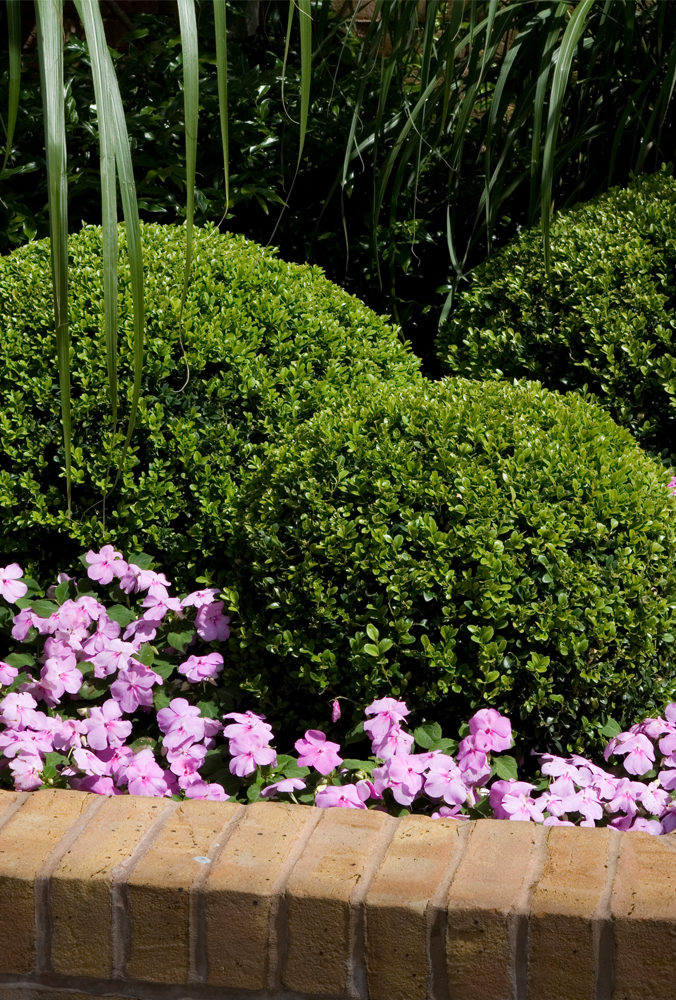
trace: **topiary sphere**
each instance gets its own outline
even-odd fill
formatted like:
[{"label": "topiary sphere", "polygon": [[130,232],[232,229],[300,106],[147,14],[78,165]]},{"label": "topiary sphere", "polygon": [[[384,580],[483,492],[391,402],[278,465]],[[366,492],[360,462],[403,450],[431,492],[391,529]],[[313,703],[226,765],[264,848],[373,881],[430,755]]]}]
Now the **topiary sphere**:
[{"label": "topiary sphere", "polygon": [[69,240],[69,288],[73,413],[73,517],[66,517],[65,481],[48,241],[34,242],[0,260],[0,342],[4,363],[0,371],[1,420],[0,447],[0,559],[18,561],[48,583],[84,549],[112,540],[127,555],[140,549],[155,556],[161,568],[176,582],[194,583],[195,575],[222,569],[224,545],[230,529],[232,501],[247,458],[322,407],[334,404],[351,385],[385,383],[401,387],[421,380],[418,362],[388,323],[326,279],[318,268],[284,263],[270,251],[239,237],[220,235],[214,228],[196,231],[191,281],[182,324],[179,320],[186,232],[182,227],[142,226],[146,280],[146,359],[138,423],[119,484],[110,491],[126,428],[131,392],[132,329],[129,266],[121,226],[119,318],[121,418],[110,464],[112,438],[103,337],[101,229],[88,226]]},{"label": "topiary sphere", "polygon": [[611,716],[628,725],[676,694],[676,663],[673,650],[676,596],[676,503],[666,487],[664,471],[604,411],[575,394],[562,396],[533,383],[517,384],[448,380],[404,390],[394,386],[359,395],[348,405],[322,411],[261,461],[240,493],[233,570],[239,576],[239,625],[229,652],[230,669],[272,715],[295,724],[327,721],[329,699],[338,695],[353,699],[356,710],[374,698],[391,695],[442,723],[449,733],[475,710],[487,705],[508,713],[524,744],[542,751],[600,745],[598,728]]},{"label": "topiary sphere", "polygon": [[456,309],[440,332],[436,347],[446,373],[482,379],[492,372],[503,378],[536,378],[548,387],[560,391],[589,389],[618,422],[627,427],[644,447],[676,466],[676,179],[666,170],[658,174],[638,178],[626,189],[615,188],[598,198],[555,216],[551,233],[551,276],[546,275],[540,228],[527,231],[473,272],[469,287],[458,295]]}]

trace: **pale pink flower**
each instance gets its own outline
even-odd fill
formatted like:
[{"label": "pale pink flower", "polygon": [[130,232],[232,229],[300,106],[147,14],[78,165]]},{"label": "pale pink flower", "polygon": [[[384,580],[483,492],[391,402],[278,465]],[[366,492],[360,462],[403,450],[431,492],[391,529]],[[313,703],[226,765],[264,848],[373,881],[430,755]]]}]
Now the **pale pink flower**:
[{"label": "pale pink flower", "polygon": [[11,684],[18,675],[18,669],[3,661],[0,661],[0,686],[7,686]]},{"label": "pale pink flower", "polygon": [[216,652],[212,652],[202,656],[191,655],[188,659],[178,666],[178,672],[184,675],[189,680],[194,683],[198,683],[207,679],[217,676],[223,669],[223,658],[221,654]]},{"label": "pale pink flower", "polygon": [[104,545],[98,554],[91,550],[84,556],[89,566],[87,573],[89,578],[104,585],[111,583],[114,578],[121,578],[127,572],[127,564],[123,559],[121,553],[115,551],[112,545]]},{"label": "pale pink flower", "polygon": [[27,593],[27,586],[19,579],[24,575],[21,567],[16,563],[12,563],[5,567],[0,569],[0,595],[9,603],[15,603]]},{"label": "pale pink flower", "polygon": [[295,742],[295,748],[299,755],[298,760],[299,766],[314,767],[321,775],[327,775],[342,763],[342,759],[338,754],[341,745],[327,740],[326,736],[323,732],[316,730],[307,730],[304,737]]},{"label": "pale pink flower", "polygon": [[200,638],[205,641],[226,641],[230,635],[229,626],[230,618],[223,614],[223,602],[215,601],[209,604],[199,607],[195,621],[196,630]]},{"label": "pale pink flower", "polygon": [[183,608],[193,606],[199,608],[214,603],[215,596],[220,592],[214,588],[208,588],[190,593],[181,601]]},{"label": "pale pink flower", "polygon": [[366,805],[359,788],[355,785],[346,785],[344,786],[328,786],[317,790],[315,797],[315,805],[320,808],[326,808],[335,807],[355,809],[367,809]]}]

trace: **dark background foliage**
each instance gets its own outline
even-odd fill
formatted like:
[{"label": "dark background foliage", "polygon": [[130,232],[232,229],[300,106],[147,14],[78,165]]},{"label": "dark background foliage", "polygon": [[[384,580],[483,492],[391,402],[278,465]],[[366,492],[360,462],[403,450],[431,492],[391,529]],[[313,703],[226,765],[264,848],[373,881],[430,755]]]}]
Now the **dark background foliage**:
[{"label": "dark background foliage", "polygon": [[[449,23],[451,5],[426,5],[437,17],[430,59],[424,60],[426,22],[418,21],[419,5],[411,2],[385,5],[386,27],[350,21],[351,4],[313,3],[313,57],[311,118],[300,170],[293,184],[298,145],[297,116],[300,66],[296,32],[292,33],[283,100],[282,79],[288,0],[248,3],[228,2],[231,202],[224,228],[279,247],[284,258],[321,264],[330,278],[400,323],[431,374],[438,371],[432,343],[447,296],[473,267],[525,225],[537,222],[537,178],[531,172],[533,125],[528,116],[541,67],[533,55],[545,49],[559,5],[528,0],[501,3],[489,38],[491,57],[484,66],[479,25],[489,4],[469,3],[457,28]],[[626,180],[634,167],[650,171],[674,157],[674,105],[663,115],[659,101],[673,69],[669,55],[676,47],[676,4],[616,1],[595,4],[575,58],[562,112],[554,189],[555,207],[566,206]],[[173,222],[183,219],[185,197],[181,57],[175,4],[140,2],[123,6],[124,21],[104,8],[127,117],[142,216],[146,221]],[[30,4],[24,5],[25,43],[20,117],[0,203],[0,253],[47,232],[46,189],[38,66],[30,35]],[[70,226],[100,222],[97,139],[88,58],[74,20],[67,20],[66,59]],[[201,74],[196,221],[220,222],[225,210],[211,3],[198,3]],[[423,115],[415,109],[422,87],[438,75]],[[354,114],[356,131],[343,179],[343,163]],[[4,106],[7,79],[5,66],[0,81],[0,108]],[[415,124],[404,143],[396,145],[413,115]],[[442,104],[446,85],[451,92],[451,112]],[[474,30],[476,41],[463,47],[459,42]],[[469,104],[464,89],[475,83],[477,88]],[[504,76],[507,58],[513,58],[510,75]],[[503,80],[500,100],[490,104]]]}]

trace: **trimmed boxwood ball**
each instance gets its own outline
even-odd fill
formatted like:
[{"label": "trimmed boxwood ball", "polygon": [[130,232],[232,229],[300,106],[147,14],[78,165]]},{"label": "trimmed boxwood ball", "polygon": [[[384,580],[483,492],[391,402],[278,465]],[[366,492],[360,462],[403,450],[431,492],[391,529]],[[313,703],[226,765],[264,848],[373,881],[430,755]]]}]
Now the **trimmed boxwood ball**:
[{"label": "trimmed boxwood ball", "polygon": [[438,335],[438,353],[446,373],[472,377],[533,378],[558,391],[581,390],[585,385],[620,424],[627,427],[644,447],[676,466],[676,179],[667,171],[638,178],[626,189],[613,189],[595,200],[555,216],[551,236],[551,282],[546,276],[540,229],[527,231],[472,273],[469,287],[458,295],[457,307]]},{"label": "trimmed boxwood ball", "polygon": [[405,391],[392,387],[365,394],[339,409],[324,410],[263,459],[242,490],[237,528],[240,624],[228,660],[273,717],[289,719],[289,728],[309,719],[326,725],[329,698],[342,695],[358,709],[375,697],[398,696],[451,732],[476,709],[490,705],[508,714],[525,745],[542,750],[602,746],[598,729],[610,716],[628,725],[676,695],[674,640],[676,592],[676,504],[666,487],[665,472],[604,411],[575,394],[561,395],[533,383],[511,384],[451,379]]},{"label": "trimmed boxwood ball", "polygon": [[[197,574],[221,571],[233,497],[248,456],[360,383],[406,385],[422,379],[418,362],[393,327],[325,278],[318,268],[286,264],[268,250],[239,237],[220,235],[214,228],[196,231],[192,273],[182,326],[178,320],[186,239],[184,228],[146,225],[142,228],[146,274],[146,361],[138,423],[120,482],[104,503],[110,454],[117,461],[127,423],[120,422],[114,443],[109,412],[103,339],[101,229],[89,226],[70,239],[70,303],[74,457],[73,517],[67,519],[48,242],[34,242],[0,260],[0,400],[0,566],[16,559],[46,583],[73,564],[81,550],[112,540],[126,554],[146,550],[175,582],[193,583]],[[128,260],[121,226],[119,319],[121,416],[126,422],[131,394],[131,303]]]}]

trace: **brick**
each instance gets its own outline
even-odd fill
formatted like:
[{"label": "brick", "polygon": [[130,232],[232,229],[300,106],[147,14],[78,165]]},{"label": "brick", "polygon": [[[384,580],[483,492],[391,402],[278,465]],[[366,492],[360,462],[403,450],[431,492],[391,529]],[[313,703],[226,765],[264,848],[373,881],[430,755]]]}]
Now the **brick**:
[{"label": "brick", "polygon": [[515,965],[515,948],[518,937],[517,918],[524,910],[539,854],[544,851],[545,829],[530,823],[493,820],[480,820],[472,824],[465,853],[451,882],[448,898],[447,937],[447,973],[449,994],[452,1000],[473,1000],[480,985],[482,1000],[503,1000],[514,995]]},{"label": "brick", "polygon": [[553,995],[559,1000],[579,1000],[583,998],[594,999],[596,964],[594,926],[595,914],[606,892],[610,838],[614,835],[610,829],[573,828],[550,828],[547,839],[547,854],[543,870],[532,897],[529,930],[528,989],[529,1000],[549,1000]]},{"label": "brick", "polygon": [[428,817],[414,815],[402,819],[368,890],[365,901],[366,939],[366,964],[370,999],[380,1000],[426,1000],[430,983],[431,924],[428,908],[439,887],[447,878],[450,867],[461,855],[464,844],[459,822],[434,820]]},{"label": "brick", "polygon": [[[0,948],[0,972],[17,974],[33,971],[36,961],[36,939],[35,916],[36,905],[35,878],[68,830],[81,816],[95,796],[72,791],[41,790],[26,797],[20,807],[0,828],[0,925],[11,930],[11,947]],[[2,796],[8,810],[13,805]]]},{"label": "brick", "polygon": [[383,850],[396,827],[396,820],[381,812],[331,808],[324,811],[290,877],[286,887],[288,942],[287,960],[282,976],[282,984],[288,989],[311,994],[341,996],[346,994],[351,978],[351,899],[370,869],[369,862],[379,850]]},{"label": "brick", "polygon": [[622,835],[618,864],[611,899],[611,907],[615,944],[615,989],[612,1000],[672,1000],[675,988],[676,952],[676,837],[672,834],[657,837],[633,831]]},{"label": "brick", "polygon": [[223,826],[237,814],[238,806],[227,802],[189,801],[180,804],[169,818],[153,843],[126,878],[130,925],[130,951],[126,969],[127,976],[143,981],[180,984],[187,982],[190,965],[190,892],[196,879],[203,876],[203,864],[194,859],[207,857],[216,844]]},{"label": "brick", "polygon": [[130,858],[144,836],[171,805],[165,799],[123,795],[106,799],[83,833],[66,853],[53,874],[50,887],[52,923],[51,962],[54,971],[68,976],[79,975],[107,978],[112,975],[113,960],[112,939],[112,886],[115,869]]},{"label": "brick", "polygon": [[210,868],[205,886],[206,940],[208,971],[207,982],[211,985],[250,989],[266,989],[275,970],[270,967],[271,923],[277,913],[281,882],[294,855],[301,850],[308,832],[320,819],[319,811],[300,806],[273,802],[248,805],[243,818]]}]

